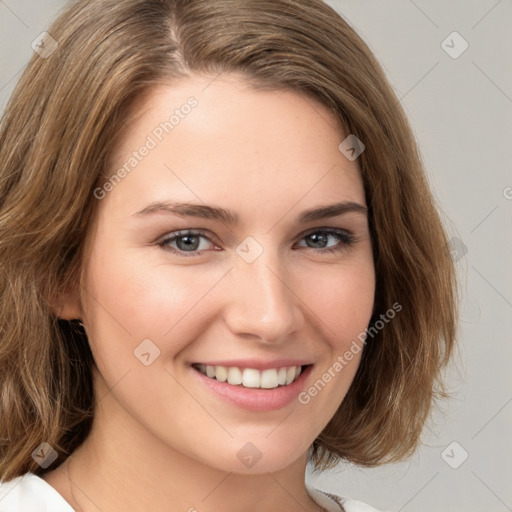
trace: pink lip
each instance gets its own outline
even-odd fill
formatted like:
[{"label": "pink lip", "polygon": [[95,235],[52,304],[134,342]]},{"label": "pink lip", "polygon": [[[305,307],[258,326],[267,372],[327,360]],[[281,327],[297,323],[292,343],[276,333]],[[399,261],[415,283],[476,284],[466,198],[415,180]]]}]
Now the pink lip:
[{"label": "pink lip", "polygon": [[202,364],[210,366],[223,366],[228,367],[251,368],[259,370],[272,369],[278,369],[283,367],[311,365],[311,361],[287,358],[289,359],[279,359],[271,361],[264,361],[253,359],[242,359],[226,361],[227,360],[222,360],[203,362],[197,362],[193,364]]},{"label": "pink lip", "polygon": [[[304,387],[305,382],[311,371],[313,365],[309,365],[299,376],[294,382],[286,386],[280,386],[270,389],[249,388],[231,385],[226,382],[220,382],[215,379],[209,378],[193,368],[191,370],[209,390],[222,400],[226,401],[238,407],[248,410],[258,412],[277,410],[286,406],[293,402]],[[231,360],[228,365],[227,362],[214,364],[212,366],[216,365],[225,366],[237,366],[245,368],[257,368],[250,363],[236,364]],[[296,363],[284,364],[281,362],[275,366],[271,366],[267,364],[265,368],[276,368],[286,366],[300,366]],[[276,364],[275,360],[272,364]]]}]

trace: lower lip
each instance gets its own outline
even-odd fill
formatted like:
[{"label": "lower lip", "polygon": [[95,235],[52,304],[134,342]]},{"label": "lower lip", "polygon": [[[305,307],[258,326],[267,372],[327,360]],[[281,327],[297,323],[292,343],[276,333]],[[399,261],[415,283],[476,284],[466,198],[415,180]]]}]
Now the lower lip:
[{"label": "lower lip", "polygon": [[312,365],[309,365],[299,376],[294,382],[286,386],[279,386],[271,389],[249,388],[231,385],[226,382],[220,382],[215,379],[209,378],[193,368],[192,370],[210,390],[222,399],[236,406],[247,410],[259,412],[277,410],[285,407],[294,401],[303,388],[304,384],[312,369]]}]

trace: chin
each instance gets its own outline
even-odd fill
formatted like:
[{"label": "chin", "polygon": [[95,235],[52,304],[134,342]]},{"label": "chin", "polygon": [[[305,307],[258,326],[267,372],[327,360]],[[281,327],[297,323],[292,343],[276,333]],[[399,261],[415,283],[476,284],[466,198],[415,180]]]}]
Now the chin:
[{"label": "chin", "polygon": [[241,441],[231,440],[230,446],[226,446],[225,450],[215,458],[212,457],[212,452],[210,450],[208,459],[200,458],[204,463],[225,472],[244,475],[257,475],[277,472],[286,468],[295,463],[302,455],[306,464],[306,457],[309,446],[295,445],[288,442],[284,439],[277,438],[272,442],[263,438],[259,441]]}]

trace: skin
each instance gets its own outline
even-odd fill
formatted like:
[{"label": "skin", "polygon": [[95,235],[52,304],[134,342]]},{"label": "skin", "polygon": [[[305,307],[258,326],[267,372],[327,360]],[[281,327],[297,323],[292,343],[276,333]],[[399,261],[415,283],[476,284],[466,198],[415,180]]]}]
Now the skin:
[{"label": "skin", "polygon": [[[354,377],[362,353],[357,354],[307,405],[296,400],[282,409],[263,412],[247,411],[220,399],[200,383],[189,363],[219,359],[301,357],[315,364],[304,386],[306,390],[343,354],[369,323],[374,302],[375,275],[367,216],[358,212],[299,225],[296,219],[303,210],[348,200],[367,206],[357,161],[349,161],[337,148],[346,135],[334,116],[320,103],[292,92],[258,91],[248,86],[239,75],[229,74],[216,78],[194,75],[168,86],[154,87],[136,103],[126,131],[122,133],[111,165],[114,173],[172,111],[194,95],[199,104],[127,176],[99,201],[97,222],[91,227],[81,298],[78,287],[61,296],[59,316],[82,319],[95,360],[94,384],[98,400],[91,434],[66,462],[42,477],[78,510],[107,512],[160,510],[213,512],[321,510],[305,491],[304,479],[308,449],[337,410]],[[132,215],[157,200],[203,203],[233,210],[240,216],[240,224],[233,227],[219,221],[159,214],[138,218]],[[176,241],[169,245],[186,255],[180,256],[156,244],[168,235],[185,229],[203,230],[209,239],[199,238],[193,257]],[[350,231],[356,239],[350,247],[330,235],[322,246],[306,237],[320,227]],[[143,365],[132,353],[143,339],[150,338],[161,352],[150,366]],[[264,250],[250,265],[235,250],[250,235]],[[263,454],[250,469],[241,463],[236,454],[249,441]],[[342,247],[338,253],[324,252],[333,245]]]}]

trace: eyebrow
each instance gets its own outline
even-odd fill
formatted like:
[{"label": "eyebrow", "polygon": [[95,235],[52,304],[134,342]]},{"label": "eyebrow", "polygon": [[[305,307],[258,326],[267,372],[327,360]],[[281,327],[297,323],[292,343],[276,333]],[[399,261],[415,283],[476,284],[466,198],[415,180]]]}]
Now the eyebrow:
[{"label": "eyebrow", "polygon": [[[239,215],[235,212],[223,208],[200,204],[173,202],[153,202],[140,211],[133,214],[133,216],[142,217],[154,214],[171,214],[186,217],[196,217],[200,218],[220,221],[230,225],[236,225],[239,221]],[[305,223],[340,216],[349,213],[367,214],[367,208],[360,204],[350,201],[347,201],[319,207],[302,212],[297,219],[299,223]]]}]

